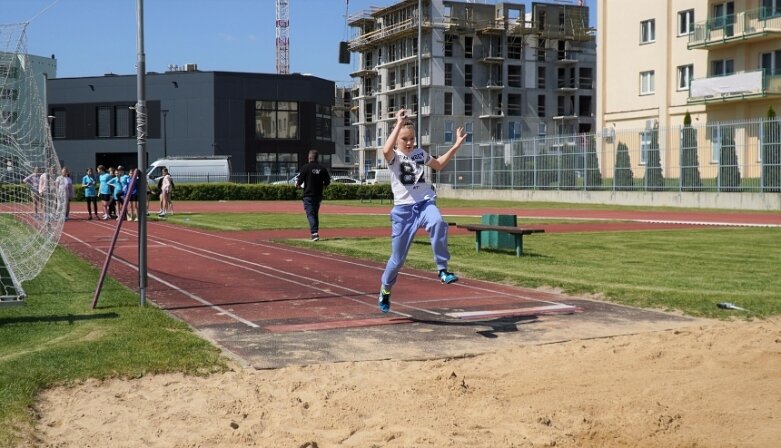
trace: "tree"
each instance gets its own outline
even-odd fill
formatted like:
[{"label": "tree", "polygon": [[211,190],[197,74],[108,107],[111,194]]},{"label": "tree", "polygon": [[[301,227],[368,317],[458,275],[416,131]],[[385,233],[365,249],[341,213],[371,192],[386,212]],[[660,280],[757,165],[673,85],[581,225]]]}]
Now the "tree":
[{"label": "tree", "polygon": [[646,166],[644,180],[646,191],[662,191],[664,188],[664,180],[661,165],[659,143],[659,133],[658,129],[654,129],[645,132],[650,136],[650,142],[647,153]]},{"label": "tree", "polygon": [[721,142],[719,164],[719,182],[721,191],[740,191],[741,178],[735,145],[734,132],[734,128],[724,126],[721,130]]},{"label": "tree", "polygon": [[702,182],[699,167],[697,147],[697,133],[695,129],[691,127],[691,117],[688,111],[684,118],[684,126],[681,131],[681,189],[685,191],[698,191],[702,190]]},{"label": "tree", "polygon": [[631,164],[628,149],[625,143],[619,141],[616,153],[616,161],[614,171],[614,184],[616,189],[631,189],[633,186],[633,174],[631,168]]},{"label": "tree", "polygon": [[768,192],[781,192],[781,125],[772,106],[770,106],[767,115],[767,119],[763,125],[762,158],[762,179],[763,191]]}]

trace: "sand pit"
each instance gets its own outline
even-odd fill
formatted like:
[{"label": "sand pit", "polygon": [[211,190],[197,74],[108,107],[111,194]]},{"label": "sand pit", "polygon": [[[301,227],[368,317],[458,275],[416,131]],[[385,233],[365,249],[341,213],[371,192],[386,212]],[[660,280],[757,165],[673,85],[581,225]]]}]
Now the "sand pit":
[{"label": "sand pit", "polygon": [[232,372],[202,378],[171,374],[131,380],[91,381],[71,387],[45,391],[38,404],[39,421],[32,444],[55,447],[328,447],[337,446],[370,447],[777,447],[781,436],[781,325],[773,321],[741,322],[711,322],[676,330],[554,344],[522,346],[471,358],[409,362],[391,361],[329,364],[259,371],[236,366]]}]

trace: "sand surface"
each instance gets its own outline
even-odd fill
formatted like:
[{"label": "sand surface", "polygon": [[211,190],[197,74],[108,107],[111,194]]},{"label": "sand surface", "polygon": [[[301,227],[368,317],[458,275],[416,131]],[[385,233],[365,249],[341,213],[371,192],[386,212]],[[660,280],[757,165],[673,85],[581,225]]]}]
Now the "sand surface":
[{"label": "sand surface", "polygon": [[321,447],[781,447],[781,324],[776,321],[712,322],[676,330],[554,344],[521,346],[470,358],[410,362],[388,361],[331,364],[258,371],[237,366],[230,372],[201,378],[172,374],[129,380],[94,381],[44,392],[37,405],[39,420],[29,445],[51,447]]}]

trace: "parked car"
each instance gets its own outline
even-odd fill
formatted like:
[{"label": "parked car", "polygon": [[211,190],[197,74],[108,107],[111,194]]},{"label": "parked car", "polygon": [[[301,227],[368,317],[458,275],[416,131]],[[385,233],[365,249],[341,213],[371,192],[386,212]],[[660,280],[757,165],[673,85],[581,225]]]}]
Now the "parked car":
[{"label": "parked car", "polygon": [[335,176],[331,177],[331,183],[352,184],[361,184],[361,181],[357,179],[347,176]]},{"label": "parked car", "polygon": [[272,182],[271,185],[295,185],[297,180],[298,174],[298,173],[291,178],[286,180]]},{"label": "parked car", "polygon": [[366,183],[369,184],[377,184],[390,183],[391,177],[390,170],[386,168],[382,169],[372,169],[367,172]]}]

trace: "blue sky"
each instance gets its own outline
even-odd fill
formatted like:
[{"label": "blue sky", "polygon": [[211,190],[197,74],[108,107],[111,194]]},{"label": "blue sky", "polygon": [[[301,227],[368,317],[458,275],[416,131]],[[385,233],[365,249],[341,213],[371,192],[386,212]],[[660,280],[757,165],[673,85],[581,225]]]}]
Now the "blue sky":
[{"label": "blue sky", "polygon": [[[275,0],[144,0],[146,71],[164,72],[170,64],[197,63],[200,70],[272,73],[276,72],[275,59]],[[55,55],[58,61],[58,77],[74,77],[102,75],[106,73],[136,74],[136,0],[0,0],[2,12],[1,24],[30,22],[27,31],[27,53],[44,56]],[[355,70],[352,64],[338,64],[338,46],[340,41],[349,40],[351,33],[346,26],[345,13],[355,14],[375,6],[383,7],[394,4],[396,0],[349,0],[349,9],[345,0],[289,0],[290,30],[290,72],[309,73],[322,78],[344,83],[352,83],[349,73]],[[587,0],[586,5],[590,7],[592,27],[595,22],[594,0]]]}]

